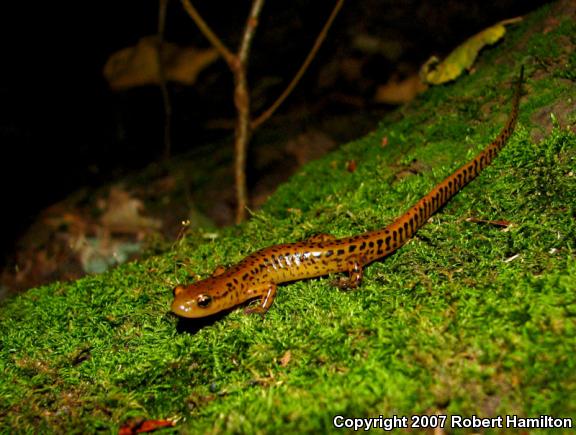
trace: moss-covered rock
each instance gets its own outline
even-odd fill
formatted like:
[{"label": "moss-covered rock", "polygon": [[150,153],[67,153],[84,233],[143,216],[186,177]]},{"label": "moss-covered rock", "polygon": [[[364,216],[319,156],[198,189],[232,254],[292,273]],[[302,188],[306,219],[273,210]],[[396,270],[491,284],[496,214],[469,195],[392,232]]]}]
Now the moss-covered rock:
[{"label": "moss-covered rock", "polygon": [[[502,44],[482,52],[475,72],[450,85],[434,88],[370,134],[307,166],[269,200],[264,209],[242,226],[221,231],[215,239],[195,233],[177,244],[171,252],[75,282],[38,288],[4,302],[0,310],[0,425],[10,432],[72,432],[115,431],[130,418],[174,419],[184,432],[330,431],[335,415],[355,417],[432,414],[493,417],[502,415],[576,417],[576,151],[575,16],[558,14],[558,4],[541,9],[510,30]],[[276,302],[264,319],[235,311],[201,322],[184,322],[169,313],[172,287],[195,273],[205,276],[218,264],[232,264],[250,252],[271,244],[299,240],[315,233],[330,233],[340,237],[384,226],[496,136],[508,114],[512,83],[523,63],[527,77],[517,130],[499,157],[395,254],[366,268],[362,288],[352,292],[337,291],[325,277],[281,286]],[[506,227],[470,222],[466,219],[509,222]],[[346,171],[346,161],[355,160],[356,171]]]}]

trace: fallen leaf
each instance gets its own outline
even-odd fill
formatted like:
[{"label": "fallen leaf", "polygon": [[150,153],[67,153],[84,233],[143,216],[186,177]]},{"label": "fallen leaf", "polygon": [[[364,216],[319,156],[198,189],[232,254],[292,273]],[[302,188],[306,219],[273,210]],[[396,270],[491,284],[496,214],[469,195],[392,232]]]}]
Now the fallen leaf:
[{"label": "fallen leaf", "polygon": [[380,103],[396,105],[403,104],[412,100],[419,94],[425,91],[428,86],[424,84],[418,74],[413,74],[413,75],[403,80],[399,81],[397,79],[393,78],[385,84],[377,87],[374,99],[375,102]]},{"label": "fallen leaf", "polygon": [[[157,37],[154,35],[141,38],[135,46],[126,47],[112,54],[108,59],[103,70],[104,76],[113,90],[123,90],[146,85],[157,85],[161,82],[158,65],[158,50]],[[219,56],[216,49],[212,48],[206,49],[199,49],[190,46],[182,47],[169,42],[163,42],[162,49],[162,59],[166,80],[189,86],[195,83],[200,72],[215,61]]]},{"label": "fallen leaf", "polygon": [[429,59],[422,67],[420,71],[420,76],[423,82],[436,85],[448,82],[453,80],[460,76],[464,71],[471,69],[480,50],[486,46],[494,44],[502,38],[506,31],[505,25],[516,23],[522,20],[522,16],[502,21],[476,34],[468,39],[451,52],[445,60],[440,62],[438,58],[434,56]]},{"label": "fallen leaf", "polygon": [[357,168],[357,164],[355,160],[350,160],[346,162],[346,170],[351,173],[355,172]]},{"label": "fallen leaf", "polygon": [[132,435],[134,434],[151,432],[162,428],[169,427],[173,427],[174,423],[169,420],[136,420],[128,423],[121,427],[119,431],[119,435]]},{"label": "fallen leaf", "polygon": [[280,366],[285,367],[288,365],[291,359],[291,354],[290,350],[287,350],[279,360]]},{"label": "fallen leaf", "polygon": [[143,203],[139,199],[132,197],[128,192],[116,186],[111,188],[107,202],[105,206],[106,210],[99,219],[102,224],[109,232],[118,232],[132,234],[138,234],[144,231],[161,228],[161,220],[150,218],[141,215],[140,213],[143,208]]}]

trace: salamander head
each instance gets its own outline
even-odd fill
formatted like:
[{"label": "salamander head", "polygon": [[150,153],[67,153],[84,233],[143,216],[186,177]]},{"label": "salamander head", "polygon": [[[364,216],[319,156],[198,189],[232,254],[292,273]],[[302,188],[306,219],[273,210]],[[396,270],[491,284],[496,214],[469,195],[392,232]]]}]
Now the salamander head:
[{"label": "salamander head", "polygon": [[230,307],[226,305],[226,297],[221,297],[226,294],[226,286],[223,286],[222,280],[217,279],[217,277],[210,277],[186,286],[178,285],[174,290],[174,300],[171,307],[172,312],[180,316],[190,318],[199,318],[209,316]]}]

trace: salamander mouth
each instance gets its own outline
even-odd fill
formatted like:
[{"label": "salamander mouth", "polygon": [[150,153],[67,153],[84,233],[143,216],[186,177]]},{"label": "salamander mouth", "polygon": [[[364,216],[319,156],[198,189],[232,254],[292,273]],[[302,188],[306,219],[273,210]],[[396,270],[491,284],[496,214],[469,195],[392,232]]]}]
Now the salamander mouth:
[{"label": "salamander mouth", "polygon": [[201,315],[197,315],[200,313],[195,312],[195,304],[194,300],[177,298],[172,302],[171,311],[177,315],[183,317],[189,318],[204,317]]},{"label": "salamander mouth", "polygon": [[179,301],[175,300],[172,304],[171,309],[172,312],[180,316],[187,316],[187,314],[189,310],[186,306],[185,304],[181,304]]}]

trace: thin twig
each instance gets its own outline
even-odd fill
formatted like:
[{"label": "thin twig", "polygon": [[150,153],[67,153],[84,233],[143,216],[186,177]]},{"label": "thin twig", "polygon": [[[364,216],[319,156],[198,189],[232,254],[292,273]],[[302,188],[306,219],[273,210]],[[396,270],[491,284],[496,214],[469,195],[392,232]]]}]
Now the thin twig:
[{"label": "thin twig", "polygon": [[252,6],[244,31],[241,43],[238,51],[237,62],[232,69],[235,81],[234,101],[238,114],[237,124],[235,134],[235,176],[237,205],[236,212],[236,223],[242,222],[245,218],[247,202],[246,163],[247,148],[251,133],[250,122],[250,98],[246,76],[247,70],[247,61],[251,45],[258,23],[258,19],[265,0],[254,0]]},{"label": "thin twig", "polygon": [[165,69],[163,59],[164,36],[165,32],[166,15],[168,0],[159,0],[158,28],[157,43],[157,56],[159,80],[163,103],[165,116],[164,125],[164,157],[166,160],[170,158],[171,152],[171,129],[172,107],[166,81]]},{"label": "thin twig", "polygon": [[198,27],[203,34],[218,51],[230,67],[232,68],[236,61],[236,57],[224,44],[216,35],[202,18],[189,0],[181,0],[184,8]]},{"label": "thin twig", "polygon": [[258,25],[258,18],[260,14],[264,4],[264,0],[254,0],[246,25],[242,40],[240,47],[238,51],[238,55],[239,59],[242,64],[246,65],[247,60],[252,40],[254,36],[256,29]]},{"label": "thin twig", "polygon": [[332,23],[337,15],[345,0],[337,0],[337,1],[329,17],[321,31],[308,55],[300,68],[285,90],[271,106],[251,123],[251,128],[255,129],[268,119],[272,115],[288,96],[299,81],[309,66],[323,42]]},{"label": "thin twig", "polygon": [[245,72],[244,68],[238,68],[234,75],[235,80],[234,101],[238,114],[235,132],[235,154],[234,167],[236,194],[236,223],[242,222],[245,218],[245,211],[247,204],[246,162],[247,148],[251,133],[250,124],[250,100]]}]

